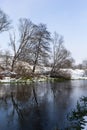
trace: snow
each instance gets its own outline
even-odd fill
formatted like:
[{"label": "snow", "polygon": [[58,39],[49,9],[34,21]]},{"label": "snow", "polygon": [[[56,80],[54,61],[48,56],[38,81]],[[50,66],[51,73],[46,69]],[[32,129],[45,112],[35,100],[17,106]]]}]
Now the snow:
[{"label": "snow", "polygon": [[69,71],[71,75],[71,79],[87,79],[87,76],[86,78],[84,70],[76,69],[74,70],[72,69],[67,70]]},{"label": "snow", "polygon": [[76,69],[61,69],[62,71],[66,71],[65,72],[70,74],[71,75],[71,79],[87,79],[87,76],[85,76],[85,71],[84,70]]},{"label": "snow", "polygon": [[3,82],[10,82],[10,77],[4,77]]},{"label": "snow", "polygon": [[[85,71],[84,70],[76,69],[62,69],[60,70],[65,71],[69,73],[70,73],[71,77],[71,79],[76,79],[74,80],[83,79],[87,79],[87,76],[85,76]],[[46,72],[50,71],[52,69],[49,67],[44,67],[43,71],[41,70],[43,69],[37,69],[37,72]],[[10,76],[5,77],[2,81],[1,79],[0,82],[9,82],[13,79],[10,78]],[[4,74],[8,75],[8,71],[4,72],[0,73],[2,74]],[[14,72],[13,72],[14,75],[16,73]],[[12,72],[10,73],[12,74]]]},{"label": "snow", "polygon": [[85,116],[83,117],[86,122],[85,125],[82,125],[83,129],[81,130],[87,130],[87,116]]}]

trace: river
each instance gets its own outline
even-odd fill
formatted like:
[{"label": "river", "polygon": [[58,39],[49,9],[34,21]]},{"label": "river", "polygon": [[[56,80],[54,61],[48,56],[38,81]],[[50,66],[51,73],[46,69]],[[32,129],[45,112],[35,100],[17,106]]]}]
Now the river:
[{"label": "river", "polygon": [[76,107],[77,101],[80,97],[85,96],[87,96],[87,80],[70,80],[72,81],[58,82],[40,82],[28,84],[0,84],[0,130],[59,130],[64,129],[67,124],[67,120],[66,118],[68,113],[70,112]]}]

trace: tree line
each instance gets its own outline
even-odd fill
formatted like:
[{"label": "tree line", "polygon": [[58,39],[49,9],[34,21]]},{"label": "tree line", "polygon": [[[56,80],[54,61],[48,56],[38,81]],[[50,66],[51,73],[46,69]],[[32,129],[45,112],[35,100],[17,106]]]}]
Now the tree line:
[{"label": "tree line", "polygon": [[[9,51],[1,52],[0,53],[0,57],[3,59],[1,63],[0,62],[0,66],[5,68],[6,69],[10,68],[10,71],[14,71],[16,67],[17,69],[16,63],[20,61],[28,63],[33,66],[32,69],[32,73],[35,73],[36,67],[36,66],[40,66],[43,65],[47,67],[51,67],[51,72],[50,70],[51,75],[55,75],[58,74],[61,68],[71,68],[74,61],[69,50],[66,49],[64,45],[64,41],[63,36],[60,35],[56,32],[52,35],[49,31],[46,24],[41,23],[37,25],[38,24],[33,23],[30,19],[24,18],[20,18],[19,20],[18,33],[19,33],[16,37],[16,32],[10,33],[9,36],[9,44],[13,52],[11,55]],[[12,28],[11,25],[12,23],[8,16],[1,10],[0,11],[0,33],[7,31]]]}]

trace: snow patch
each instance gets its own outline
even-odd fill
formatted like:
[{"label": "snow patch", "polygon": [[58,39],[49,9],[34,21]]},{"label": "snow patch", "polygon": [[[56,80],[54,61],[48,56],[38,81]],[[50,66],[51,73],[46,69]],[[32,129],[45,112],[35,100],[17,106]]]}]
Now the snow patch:
[{"label": "snow patch", "polygon": [[71,79],[87,79],[87,77],[85,77],[85,73],[84,70],[74,69],[76,70],[70,69],[69,71],[71,75]]},{"label": "snow patch", "polygon": [[83,129],[81,130],[87,130],[87,116],[85,116],[83,117],[86,123],[84,124],[86,125],[82,125]]}]

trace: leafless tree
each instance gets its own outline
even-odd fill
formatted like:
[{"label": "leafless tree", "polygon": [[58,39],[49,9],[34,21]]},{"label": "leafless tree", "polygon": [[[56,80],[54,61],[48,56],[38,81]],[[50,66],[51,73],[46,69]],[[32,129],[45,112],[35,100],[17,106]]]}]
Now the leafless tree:
[{"label": "leafless tree", "polygon": [[29,63],[30,64],[34,65],[33,66],[32,72],[34,73],[37,65],[41,66],[39,65],[46,63],[44,62],[48,62],[48,60],[47,60],[49,56],[50,46],[49,42],[51,39],[50,34],[47,29],[46,25],[42,24],[36,25],[34,23],[33,27],[33,31],[31,36],[30,37],[29,41],[25,46],[23,50],[22,48],[22,52],[20,56],[20,59]]},{"label": "leafless tree", "polygon": [[31,71],[35,72],[36,65],[38,65],[42,63],[49,57],[50,47],[50,43],[49,43],[51,39],[50,33],[48,31],[46,25],[42,24],[40,24],[36,27],[34,35],[32,42],[33,42],[33,49],[32,53],[33,63],[33,70]]},{"label": "leafless tree", "polygon": [[[19,58],[20,60],[20,56],[22,59],[21,60],[26,57],[24,55],[26,54],[22,52],[26,52],[25,49],[28,44],[28,52],[29,50],[30,45],[31,47],[31,42],[30,41],[31,37],[33,34],[34,24],[28,19],[20,19],[19,22],[19,41],[17,42],[15,38],[15,33],[12,38],[12,35],[10,35],[10,44],[14,52],[13,61],[12,60],[12,65],[11,69],[12,67],[11,71],[13,71],[15,63]],[[19,44],[19,45],[17,48],[16,46]]]},{"label": "leafless tree", "polygon": [[4,67],[4,71],[6,69],[10,69],[11,63],[11,58],[12,58],[10,53],[7,49],[6,51],[1,53],[0,56],[0,65],[3,69]]},{"label": "leafless tree", "polygon": [[84,71],[84,75],[87,76],[87,59],[86,59],[84,60],[83,60],[80,68],[78,69],[83,69]]},{"label": "leafless tree", "polygon": [[10,69],[11,65],[11,63],[12,57],[9,51],[7,49],[4,54],[4,63],[5,69]]},{"label": "leafless tree", "polygon": [[64,47],[63,42],[63,37],[58,35],[55,31],[53,41],[53,58],[52,73],[56,72],[57,74],[61,68],[63,68],[70,67],[73,61],[73,59],[71,57],[71,53]]},{"label": "leafless tree", "polygon": [[86,59],[82,61],[82,68],[87,69],[87,59]]},{"label": "leafless tree", "polygon": [[11,21],[10,21],[8,16],[0,9],[0,33],[4,32],[2,31],[7,31],[9,29]]}]

